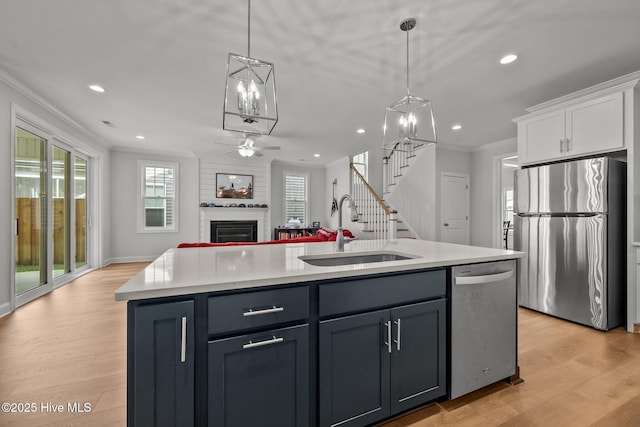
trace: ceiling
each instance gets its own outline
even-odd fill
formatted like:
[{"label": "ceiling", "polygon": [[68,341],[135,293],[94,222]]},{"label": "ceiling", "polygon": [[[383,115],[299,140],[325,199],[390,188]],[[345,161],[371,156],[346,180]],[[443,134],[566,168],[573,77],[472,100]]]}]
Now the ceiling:
[{"label": "ceiling", "polygon": [[[281,151],[267,151],[261,161],[275,159],[324,165],[340,157],[381,147],[384,108],[405,95],[406,38],[398,26],[403,18],[416,16],[418,26],[410,33],[411,93],[433,101],[439,143],[470,147],[514,137],[517,129],[510,119],[525,113],[524,108],[640,69],[640,1],[631,0],[253,0],[251,7],[251,56],[275,64],[279,119],[272,135],[259,138],[257,144],[282,146]],[[238,0],[2,0],[0,7],[0,68],[114,149],[163,151],[203,157],[216,156],[229,148],[216,143],[239,143],[242,136],[221,130],[227,53],[247,54],[247,1]],[[501,67],[497,59],[510,51],[520,55],[517,62]],[[86,87],[95,82],[107,90],[99,95]],[[450,129],[455,122],[464,126],[457,132]],[[136,140],[135,135],[145,135],[145,141]],[[367,133],[355,134],[361,126]]]}]

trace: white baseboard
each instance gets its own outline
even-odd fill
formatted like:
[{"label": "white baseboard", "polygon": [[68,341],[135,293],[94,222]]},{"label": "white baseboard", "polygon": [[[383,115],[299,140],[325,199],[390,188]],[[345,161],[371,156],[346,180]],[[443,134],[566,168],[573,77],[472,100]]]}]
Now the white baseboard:
[{"label": "white baseboard", "polygon": [[111,258],[107,260],[106,261],[104,266],[111,264],[123,263],[142,262],[152,261],[156,259],[158,256],[140,256],[136,257],[127,257]]},{"label": "white baseboard", "polygon": [[0,306],[0,317],[2,317],[12,312],[11,309],[11,304],[9,303],[5,303],[1,305]]}]

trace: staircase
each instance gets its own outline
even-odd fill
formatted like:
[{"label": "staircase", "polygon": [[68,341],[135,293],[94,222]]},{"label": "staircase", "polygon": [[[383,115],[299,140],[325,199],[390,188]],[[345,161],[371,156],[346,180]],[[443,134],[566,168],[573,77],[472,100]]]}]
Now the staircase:
[{"label": "staircase", "polygon": [[391,206],[385,200],[395,189],[418,154],[418,150],[425,145],[412,142],[399,142],[390,150],[388,155],[383,158],[383,197],[378,196],[367,181],[351,163],[350,167],[352,176],[352,195],[358,208],[360,229],[365,239],[384,239],[407,238],[415,239],[419,237],[398,211]]},{"label": "staircase", "polygon": [[350,166],[352,177],[352,197],[357,207],[360,229],[363,233],[366,239],[395,239],[397,231],[397,212],[385,204],[371,187],[370,185],[354,166],[352,162]]}]

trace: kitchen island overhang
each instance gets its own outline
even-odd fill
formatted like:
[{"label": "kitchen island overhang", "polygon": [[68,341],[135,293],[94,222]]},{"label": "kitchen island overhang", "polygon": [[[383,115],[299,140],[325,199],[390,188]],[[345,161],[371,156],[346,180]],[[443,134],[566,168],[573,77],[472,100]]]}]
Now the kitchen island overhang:
[{"label": "kitchen island overhang", "polygon": [[346,245],[344,254],[375,252],[392,252],[409,255],[411,259],[327,267],[306,264],[300,257],[335,254],[335,242],[294,243],[290,244],[169,249],[115,292],[115,300],[122,301],[200,293],[250,289],[265,286],[362,276],[381,273],[416,270],[522,258],[526,253],[515,251],[410,239],[392,240],[356,240]]}]

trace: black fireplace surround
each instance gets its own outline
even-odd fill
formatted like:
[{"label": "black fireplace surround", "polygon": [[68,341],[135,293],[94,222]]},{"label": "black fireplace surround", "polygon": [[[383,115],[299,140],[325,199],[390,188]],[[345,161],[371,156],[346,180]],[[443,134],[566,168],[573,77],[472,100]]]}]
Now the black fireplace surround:
[{"label": "black fireplace surround", "polygon": [[257,221],[237,221],[210,221],[210,242],[213,243],[240,242],[257,242]]}]

